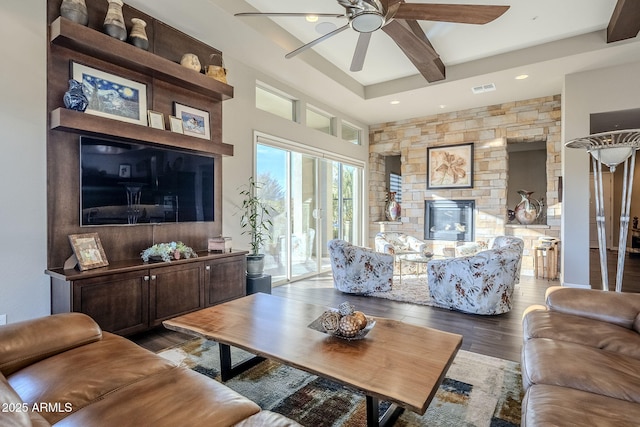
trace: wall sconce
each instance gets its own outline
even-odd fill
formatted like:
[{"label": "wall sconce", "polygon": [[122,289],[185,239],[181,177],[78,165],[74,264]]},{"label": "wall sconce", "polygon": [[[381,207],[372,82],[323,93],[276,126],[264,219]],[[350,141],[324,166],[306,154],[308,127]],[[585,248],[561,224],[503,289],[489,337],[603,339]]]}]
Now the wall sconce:
[{"label": "wall sconce", "polygon": [[606,164],[613,173],[617,166],[624,162],[624,168],[620,222],[616,279],[616,292],[621,292],[629,221],[629,215],[635,165],[635,151],[640,149],[640,129],[625,130],[605,132],[571,140],[564,145],[569,148],[584,148],[591,154],[594,177],[594,187],[596,194],[596,222],[598,237],[600,262],[602,282],[602,290],[609,291],[606,247],[605,216],[604,207],[602,174],[602,165]]}]

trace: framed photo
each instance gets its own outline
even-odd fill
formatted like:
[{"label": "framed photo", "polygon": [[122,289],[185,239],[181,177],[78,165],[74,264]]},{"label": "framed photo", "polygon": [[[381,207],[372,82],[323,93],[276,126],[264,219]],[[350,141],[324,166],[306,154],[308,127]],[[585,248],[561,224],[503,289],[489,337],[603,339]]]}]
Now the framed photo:
[{"label": "framed photo", "polygon": [[474,144],[472,143],[427,148],[427,189],[435,189],[473,188],[473,184]]},{"label": "framed photo", "polygon": [[119,177],[122,178],[130,178],[131,176],[131,165],[129,164],[120,164],[119,167]]},{"label": "framed photo", "polygon": [[174,102],[174,115],[182,121],[183,130],[183,134],[211,140],[210,119],[209,112],[190,107],[176,102]]},{"label": "framed photo", "polygon": [[82,271],[105,266],[109,264],[97,233],[89,233],[85,234],[79,234],[69,235],[69,239],[78,264],[78,268]]},{"label": "framed photo", "polygon": [[153,128],[158,129],[165,130],[164,114],[152,110],[148,110],[148,112],[149,126]]},{"label": "framed photo", "polygon": [[184,132],[182,119],[175,116],[169,116],[170,126],[170,130],[173,132],[183,134]]},{"label": "framed photo", "polygon": [[71,68],[72,79],[82,82],[84,93],[88,99],[88,106],[85,113],[147,126],[147,102],[146,85],[71,61]]}]

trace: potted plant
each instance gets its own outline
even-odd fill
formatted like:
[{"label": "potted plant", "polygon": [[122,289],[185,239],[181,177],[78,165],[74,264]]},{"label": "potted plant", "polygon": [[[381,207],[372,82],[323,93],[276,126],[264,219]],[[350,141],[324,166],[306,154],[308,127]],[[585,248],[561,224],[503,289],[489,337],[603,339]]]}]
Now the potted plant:
[{"label": "potted plant", "polygon": [[258,197],[258,190],[261,188],[260,183],[256,182],[254,178],[250,176],[248,184],[243,187],[239,194],[243,197],[241,207],[242,211],[241,220],[241,227],[246,230],[241,234],[249,234],[251,239],[250,242],[251,252],[247,257],[247,274],[250,276],[259,276],[263,274],[264,266],[264,255],[261,251],[265,243],[271,239],[271,231],[272,225],[271,216],[273,212],[272,208]]}]

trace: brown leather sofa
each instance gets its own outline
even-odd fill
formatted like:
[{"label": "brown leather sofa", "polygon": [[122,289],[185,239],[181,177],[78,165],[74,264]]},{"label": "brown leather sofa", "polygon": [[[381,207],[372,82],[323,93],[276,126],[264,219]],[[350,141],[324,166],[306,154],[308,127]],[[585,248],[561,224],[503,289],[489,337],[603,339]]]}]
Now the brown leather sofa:
[{"label": "brown leather sofa", "polygon": [[300,426],[294,422],[278,414],[261,410],[259,406],[222,384],[196,372],[178,366],[122,337],[103,332],[91,318],[78,312],[50,316],[0,327],[0,426],[130,426],[258,426],[271,427]]},{"label": "brown leather sofa", "polygon": [[607,292],[598,290],[553,287],[548,289],[546,297],[546,306],[533,306],[527,309],[523,318],[524,341],[522,355],[522,373],[523,385],[526,391],[522,404],[522,426],[639,426],[640,420],[640,294]]}]

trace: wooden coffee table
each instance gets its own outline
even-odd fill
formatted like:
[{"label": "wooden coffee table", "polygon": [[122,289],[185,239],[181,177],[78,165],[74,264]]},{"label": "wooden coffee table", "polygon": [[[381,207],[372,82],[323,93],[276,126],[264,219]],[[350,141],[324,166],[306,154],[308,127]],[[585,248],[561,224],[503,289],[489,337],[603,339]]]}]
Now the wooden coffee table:
[{"label": "wooden coffee table", "polygon": [[[162,322],[169,329],[207,338],[219,342],[223,381],[267,358],[343,384],[362,391],[366,396],[368,426],[391,425],[404,409],[424,414],[461,345],[462,336],[383,318],[375,318],[376,325],[363,340],[347,341],[307,327],[328,308],[261,293],[251,295]],[[232,366],[229,345],[242,349],[258,356],[238,365]],[[381,419],[378,408],[378,399],[392,402],[392,407]]]}]

